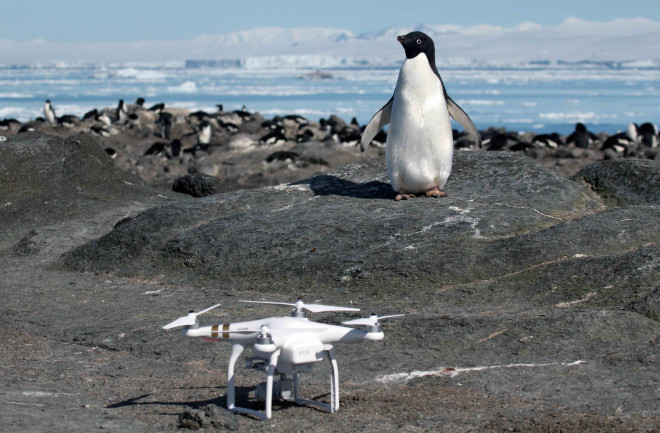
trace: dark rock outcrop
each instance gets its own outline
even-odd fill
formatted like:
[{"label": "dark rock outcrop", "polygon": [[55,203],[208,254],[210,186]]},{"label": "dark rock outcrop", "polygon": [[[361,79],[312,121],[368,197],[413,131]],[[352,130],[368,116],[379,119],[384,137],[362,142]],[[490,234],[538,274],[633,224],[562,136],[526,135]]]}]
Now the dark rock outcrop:
[{"label": "dark rock outcrop", "polygon": [[[110,157],[94,138],[86,134],[79,134],[66,139],[34,132],[30,132],[8,137],[6,141],[0,142],[0,174],[2,181],[0,192],[0,249],[26,236],[34,237],[35,233],[29,234],[30,230],[72,219],[92,217],[103,210],[114,209],[123,205],[143,203],[143,208],[172,200],[174,194],[157,191],[138,177],[118,170]],[[28,238],[18,248],[23,252],[30,250]]]},{"label": "dark rock outcrop", "polygon": [[174,192],[177,192],[190,195],[198,198],[216,194],[222,190],[222,181],[216,177],[200,173],[194,173],[178,178],[175,180],[172,188]]},{"label": "dark rock outcrop", "polygon": [[648,204],[660,204],[660,161],[627,159],[617,159],[598,162],[586,167],[576,174],[572,179],[587,182],[601,196],[617,205]]},{"label": "dark rock outcrop", "polygon": [[405,285],[419,290],[498,277],[553,262],[619,254],[660,240],[660,226],[647,222],[659,220],[660,210],[648,205],[608,209],[589,188],[554,175],[523,156],[510,153],[456,153],[454,171],[446,188],[449,197],[441,200],[422,198],[403,203],[395,202],[385,174],[384,160],[373,160],[355,164],[294,184],[209,197],[197,202],[180,202],[149,210],[101,238],[65,255],[64,264],[73,269],[145,277],[164,274],[188,284],[201,284],[206,280],[221,280],[237,287],[261,287],[265,290],[287,290],[290,286],[308,285],[382,291]]}]

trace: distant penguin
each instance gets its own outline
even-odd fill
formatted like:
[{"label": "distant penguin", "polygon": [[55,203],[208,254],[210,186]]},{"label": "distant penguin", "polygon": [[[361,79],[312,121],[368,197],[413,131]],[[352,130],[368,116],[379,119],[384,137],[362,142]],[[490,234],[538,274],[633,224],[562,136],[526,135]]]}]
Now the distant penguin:
[{"label": "distant penguin", "polygon": [[108,137],[112,135],[112,134],[105,126],[101,126],[95,125],[90,127],[90,131],[92,134],[104,137]]},{"label": "distant penguin", "polygon": [[576,147],[583,148],[588,148],[598,139],[595,135],[587,130],[586,126],[582,123],[577,123],[575,127],[575,131],[566,138],[566,144],[575,143]]},{"label": "distant penguin", "polygon": [[611,149],[617,153],[625,153],[628,149],[630,147],[636,144],[638,136],[638,126],[634,123],[630,123],[627,128],[625,133],[618,133],[609,137],[603,144],[601,150]]},{"label": "distant penguin", "polygon": [[91,120],[95,120],[98,116],[98,111],[95,107],[94,109],[89,111],[84,114],[82,120],[84,121]]},{"label": "distant penguin", "polygon": [[155,104],[149,108],[149,111],[153,111],[158,113],[162,112],[163,109],[164,111],[165,105],[164,103],[157,103],[159,104]]},{"label": "distant penguin", "polygon": [[128,118],[128,110],[126,105],[123,99],[119,99],[118,105],[116,109],[116,118],[118,123],[122,124],[126,122]]},{"label": "distant penguin", "polygon": [[111,159],[115,159],[117,157],[117,153],[114,149],[110,147],[106,147],[105,150],[105,152],[109,155]]},{"label": "distant penguin", "polygon": [[204,121],[200,123],[200,130],[198,134],[197,139],[198,143],[202,145],[208,145],[210,142],[212,134],[212,128],[210,123]]},{"label": "distant penguin", "polygon": [[362,151],[385,125],[390,124],[386,144],[386,156],[388,175],[397,200],[412,198],[419,194],[435,197],[446,196],[443,189],[452,169],[453,141],[450,116],[459,122],[470,134],[473,140],[480,145],[481,141],[478,131],[469,117],[449,96],[435,65],[435,50],[432,38],[421,32],[412,32],[397,39],[404,47],[406,58],[400,70],[393,96],[374,116],[365,129],[361,142]]},{"label": "distant penguin", "polygon": [[161,138],[170,139],[170,132],[172,127],[173,117],[170,113],[164,112],[160,112],[159,118],[156,123],[160,126],[159,134]]},{"label": "distant penguin", "polygon": [[299,157],[298,153],[291,151],[276,151],[266,157],[265,161],[268,163],[275,161],[285,161],[289,160],[290,162],[294,162]]},{"label": "distant penguin", "polygon": [[218,112],[223,112],[224,110],[223,104],[216,104],[216,106],[218,110]]},{"label": "distant penguin", "polygon": [[564,144],[561,138],[558,133],[553,133],[549,134],[540,134],[535,136],[532,141],[532,144],[538,147],[545,148],[557,149],[559,146]]},{"label": "distant penguin", "polygon": [[638,130],[639,138],[639,142],[647,147],[654,148],[658,147],[658,129],[656,125],[647,122],[640,125]]},{"label": "distant penguin", "polygon": [[142,97],[138,97],[135,102],[135,106],[136,105],[140,107],[143,107],[145,102],[145,99]]},{"label": "distant penguin", "polygon": [[21,128],[21,124],[18,120],[11,118],[10,119],[6,119],[0,120],[0,131],[8,131],[17,130]]},{"label": "distant penguin", "polygon": [[511,150],[512,147],[517,146],[520,142],[516,133],[511,131],[502,131],[500,132],[489,132],[486,139],[483,140],[483,144],[487,151],[496,151]]},{"label": "distant penguin", "polygon": [[47,122],[51,124],[51,125],[55,125],[57,123],[57,119],[54,108],[52,107],[51,102],[50,100],[46,100],[43,108],[44,116]]},{"label": "distant penguin", "polygon": [[143,155],[145,156],[150,155],[157,155],[165,151],[166,147],[170,144],[166,142],[157,142],[155,143],[154,143],[147,149]]},{"label": "distant penguin", "polygon": [[105,113],[99,113],[96,119],[104,125],[106,126],[110,126],[112,122],[109,116]]},{"label": "distant penguin", "polygon": [[172,158],[176,158],[181,156],[182,144],[180,140],[176,139],[170,143],[170,157]]},{"label": "distant penguin", "polygon": [[276,125],[271,125],[271,131],[261,137],[260,137],[259,141],[270,145],[281,144],[286,141],[286,137],[284,134],[284,128],[280,126]]},{"label": "distant penguin", "polygon": [[72,127],[76,126],[80,123],[80,119],[77,116],[73,115],[63,115],[57,119],[58,124],[65,127]]}]

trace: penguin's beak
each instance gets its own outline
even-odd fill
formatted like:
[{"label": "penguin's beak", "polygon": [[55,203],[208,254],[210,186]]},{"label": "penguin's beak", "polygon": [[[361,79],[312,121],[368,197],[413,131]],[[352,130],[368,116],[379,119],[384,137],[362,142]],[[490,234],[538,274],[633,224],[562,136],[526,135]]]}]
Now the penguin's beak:
[{"label": "penguin's beak", "polygon": [[402,35],[397,37],[397,41],[401,42],[399,43],[404,43],[404,42],[406,39],[406,37]]}]

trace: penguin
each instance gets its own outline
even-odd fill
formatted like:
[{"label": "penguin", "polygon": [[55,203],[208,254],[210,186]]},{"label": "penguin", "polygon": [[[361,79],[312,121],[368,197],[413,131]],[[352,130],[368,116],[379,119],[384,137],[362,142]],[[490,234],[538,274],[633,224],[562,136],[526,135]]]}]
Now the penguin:
[{"label": "penguin", "polygon": [[98,110],[95,107],[94,109],[87,112],[83,115],[82,119],[83,121],[92,120],[97,118],[99,114]]},{"label": "penguin", "polygon": [[298,153],[291,151],[276,151],[267,156],[265,160],[266,163],[270,163],[274,161],[285,161],[289,160],[293,163],[299,157]]},{"label": "penguin", "polygon": [[643,124],[638,128],[639,138],[639,142],[644,145],[650,148],[654,148],[658,147],[658,129],[656,125],[648,122]]},{"label": "penguin", "polygon": [[0,131],[11,131],[20,129],[21,125],[21,124],[18,120],[11,118],[7,119],[0,120]]},{"label": "penguin", "polygon": [[122,124],[126,122],[128,118],[128,110],[126,105],[123,99],[119,99],[118,105],[116,109],[116,118],[118,123]]},{"label": "penguin", "polygon": [[159,103],[155,104],[148,109],[148,111],[152,111],[157,113],[161,113],[165,108],[165,104],[163,103]]},{"label": "penguin", "polygon": [[286,141],[286,137],[284,134],[284,128],[278,125],[274,125],[271,127],[271,131],[261,137],[260,137],[259,141],[270,145],[281,144]]},{"label": "penguin", "polygon": [[532,144],[536,146],[536,147],[545,148],[557,149],[559,146],[564,144],[559,134],[555,132],[550,134],[540,134],[535,136],[532,141]]},{"label": "penguin", "polygon": [[160,126],[159,134],[161,138],[170,139],[170,134],[172,126],[173,120],[173,116],[169,113],[161,111],[158,119],[155,123]]},{"label": "penguin", "polygon": [[638,126],[634,123],[630,123],[627,127],[625,133],[621,132],[611,136],[602,144],[601,150],[611,149],[618,154],[626,153],[629,149],[637,143],[638,137]]},{"label": "penguin", "polygon": [[50,125],[54,125],[57,123],[57,119],[54,108],[52,107],[51,102],[50,100],[46,100],[43,108],[44,116],[48,123],[52,124]]},{"label": "penguin", "polygon": [[150,155],[157,155],[163,152],[169,144],[170,143],[164,142],[157,142],[155,143],[154,143],[147,149],[143,155],[145,156]]},{"label": "penguin", "polygon": [[90,127],[90,132],[94,135],[96,135],[104,137],[108,137],[112,136],[112,132],[105,126],[94,125]]},{"label": "penguin", "polygon": [[590,148],[594,141],[598,140],[597,136],[587,130],[586,126],[582,123],[577,123],[575,127],[575,131],[566,138],[566,144],[575,143],[576,147],[583,148]]},{"label": "penguin", "polygon": [[469,133],[473,140],[481,146],[481,139],[479,133],[470,118],[449,96],[435,65],[435,48],[432,40],[426,33],[415,31],[397,38],[404,48],[406,59],[401,67],[393,96],[372,118],[365,129],[360,144],[362,152],[384,125],[390,124],[386,142],[386,158],[388,175],[397,200],[405,200],[423,194],[430,197],[442,197],[447,196],[443,189],[452,169],[453,143],[450,116],[460,123]]},{"label": "penguin", "polygon": [[105,113],[100,113],[99,115],[98,113],[96,120],[98,121],[105,126],[110,126],[112,122],[109,116]]},{"label": "penguin", "polygon": [[58,118],[57,119],[57,123],[62,126],[70,128],[73,127],[77,126],[80,122],[80,120],[77,116],[73,115],[64,115]]},{"label": "penguin", "polygon": [[205,121],[202,121],[199,126],[200,126],[200,130],[197,137],[198,144],[208,146],[210,142],[212,134],[212,128],[211,124]]},{"label": "penguin", "polygon": [[107,147],[103,150],[109,155],[111,159],[115,159],[117,157],[117,153],[114,149],[110,147]]}]

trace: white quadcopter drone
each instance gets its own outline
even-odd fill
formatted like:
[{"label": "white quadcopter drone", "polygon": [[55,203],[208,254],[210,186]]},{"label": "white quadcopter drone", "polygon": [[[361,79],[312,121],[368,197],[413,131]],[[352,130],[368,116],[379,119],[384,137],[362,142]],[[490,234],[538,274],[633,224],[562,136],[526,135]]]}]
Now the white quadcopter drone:
[{"label": "white quadcopter drone", "polygon": [[[164,330],[183,326],[183,334],[189,337],[203,337],[212,341],[226,340],[232,343],[232,351],[229,359],[227,381],[227,407],[230,411],[244,413],[256,416],[262,419],[271,419],[273,391],[281,399],[286,400],[291,398],[292,391],[295,403],[314,405],[332,413],[339,409],[339,389],[338,368],[333,346],[334,343],[357,343],[365,340],[376,341],[382,340],[384,336],[379,320],[404,315],[375,316],[342,322],[347,325],[366,325],[366,330],[315,322],[307,319],[305,311],[321,312],[359,311],[360,309],[312,304],[306,305],[300,299],[294,304],[278,302],[240,301],[264,304],[294,306],[291,316],[280,316],[250,321],[200,327],[197,316],[216,308],[217,304],[196,313],[192,311],[188,314],[164,326]],[[252,346],[254,357],[246,357],[246,367],[266,372],[267,381],[258,385],[255,393],[258,400],[265,400],[266,408],[265,412],[236,406],[234,370],[237,359],[247,346]],[[300,398],[300,373],[309,373],[314,364],[322,360],[326,351],[331,367],[331,404]],[[279,374],[280,380],[274,383],[273,378],[275,373]],[[293,376],[292,381],[287,375]]]}]

